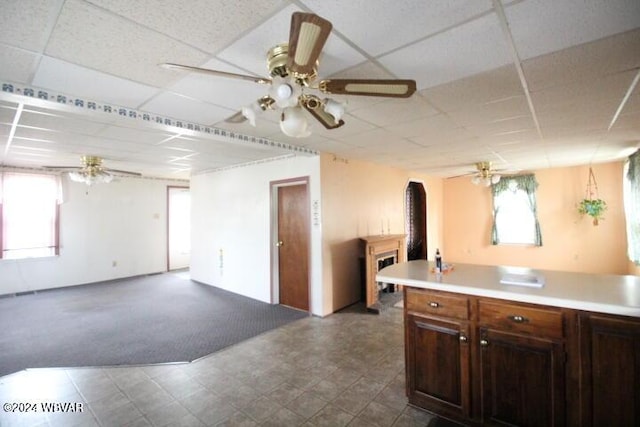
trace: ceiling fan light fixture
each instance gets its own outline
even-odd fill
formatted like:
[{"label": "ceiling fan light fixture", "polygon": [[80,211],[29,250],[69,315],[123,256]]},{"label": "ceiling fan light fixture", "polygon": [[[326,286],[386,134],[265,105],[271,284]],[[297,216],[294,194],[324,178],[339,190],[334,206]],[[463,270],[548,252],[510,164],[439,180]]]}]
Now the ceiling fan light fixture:
[{"label": "ceiling fan light fixture", "polygon": [[302,92],[301,87],[294,82],[292,78],[274,77],[272,85],[269,92],[269,96],[275,100],[276,105],[280,108],[295,107],[298,103],[298,99]]},{"label": "ceiling fan light fixture", "polygon": [[255,127],[256,125],[256,112],[252,105],[247,107],[242,107],[241,111],[243,116],[248,120],[251,126]]},{"label": "ceiling fan light fixture", "polygon": [[71,180],[75,182],[83,183],[89,186],[96,184],[105,183],[110,183],[113,179],[113,175],[105,171],[101,170],[92,170],[82,170],[69,172],[68,175]]},{"label": "ceiling fan light fixture", "polygon": [[288,136],[296,138],[308,137],[311,134],[307,120],[301,107],[297,107],[289,107],[284,109],[281,116],[280,127],[283,133]]},{"label": "ceiling fan light fixture", "polygon": [[500,181],[501,177],[499,174],[495,174],[491,176],[491,182],[492,184],[496,184]]},{"label": "ceiling fan light fixture", "polygon": [[324,111],[334,117],[335,124],[338,124],[345,112],[346,103],[340,102],[328,98],[324,100]]}]

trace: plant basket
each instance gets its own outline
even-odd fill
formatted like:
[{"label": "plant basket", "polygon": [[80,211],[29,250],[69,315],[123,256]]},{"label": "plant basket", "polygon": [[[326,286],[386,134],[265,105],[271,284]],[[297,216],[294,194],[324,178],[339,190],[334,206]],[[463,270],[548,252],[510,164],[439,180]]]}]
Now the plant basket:
[{"label": "plant basket", "polygon": [[599,220],[604,219],[603,215],[607,208],[606,202],[598,197],[598,192],[597,183],[591,167],[589,169],[589,176],[585,199],[582,200],[578,206],[578,212],[582,215],[590,215],[593,219],[593,225],[596,226],[599,224]]}]

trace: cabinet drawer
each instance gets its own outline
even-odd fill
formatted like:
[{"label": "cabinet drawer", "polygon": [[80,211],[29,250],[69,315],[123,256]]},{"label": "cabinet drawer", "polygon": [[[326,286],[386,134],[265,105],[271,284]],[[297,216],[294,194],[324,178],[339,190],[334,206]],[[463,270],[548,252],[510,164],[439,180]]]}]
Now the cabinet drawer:
[{"label": "cabinet drawer", "polygon": [[506,303],[485,301],[479,301],[479,321],[481,325],[491,327],[498,330],[514,332],[544,337],[561,339],[563,336],[563,316],[561,312],[550,309],[538,308]]},{"label": "cabinet drawer", "polygon": [[465,320],[469,319],[468,301],[468,297],[441,293],[436,291],[420,290],[412,288],[406,288],[406,302],[407,310],[418,313],[435,315]]}]

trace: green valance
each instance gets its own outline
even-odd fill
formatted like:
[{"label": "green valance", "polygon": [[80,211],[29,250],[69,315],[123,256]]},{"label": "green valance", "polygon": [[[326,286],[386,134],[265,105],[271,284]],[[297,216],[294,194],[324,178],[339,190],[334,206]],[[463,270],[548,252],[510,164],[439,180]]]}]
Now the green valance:
[{"label": "green valance", "polygon": [[516,182],[518,188],[523,190],[528,194],[534,194],[538,187],[538,183],[536,179],[534,174],[527,174],[523,175],[518,175],[502,176],[501,180],[497,183],[492,186],[494,194],[498,194],[509,189],[510,184],[511,180]]}]

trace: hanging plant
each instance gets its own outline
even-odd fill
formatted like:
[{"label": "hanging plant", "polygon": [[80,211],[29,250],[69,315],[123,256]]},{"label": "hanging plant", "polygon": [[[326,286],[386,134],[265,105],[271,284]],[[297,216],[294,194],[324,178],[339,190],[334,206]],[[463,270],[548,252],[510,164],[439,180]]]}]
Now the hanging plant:
[{"label": "hanging plant", "polygon": [[599,220],[603,219],[603,215],[607,208],[606,202],[598,197],[597,183],[591,167],[589,169],[589,176],[586,193],[586,197],[580,203],[578,207],[578,212],[582,215],[590,215],[593,219],[593,225],[596,226],[599,224]]}]

